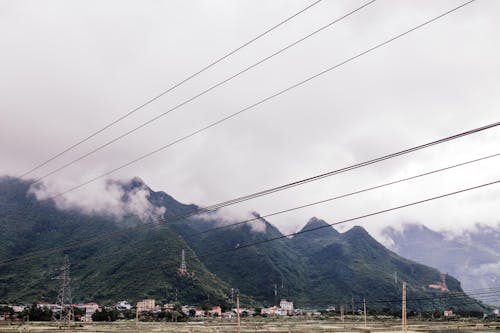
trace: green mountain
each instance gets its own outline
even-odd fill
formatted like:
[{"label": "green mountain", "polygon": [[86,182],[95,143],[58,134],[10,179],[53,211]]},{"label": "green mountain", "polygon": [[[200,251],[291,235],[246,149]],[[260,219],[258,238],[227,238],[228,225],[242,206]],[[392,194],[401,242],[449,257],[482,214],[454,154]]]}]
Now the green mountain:
[{"label": "green mountain", "polygon": [[216,219],[206,219],[202,221],[193,219],[186,224],[175,224],[177,230],[198,254],[215,253],[227,249],[235,250],[215,256],[205,256],[200,258],[207,268],[222,279],[245,294],[250,295],[259,303],[271,304],[275,302],[275,284],[279,289],[279,297],[294,298],[307,292],[306,288],[308,284],[306,271],[307,267],[289,240],[285,238],[263,244],[259,246],[238,248],[242,245],[263,241],[267,239],[282,236],[281,232],[262,218],[252,223],[265,231],[255,231],[251,225],[247,224],[218,230],[201,234],[193,235],[208,228],[221,227],[221,222]]},{"label": "green mountain", "polygon": [[[358,306],[365,297],[372,308],[397,308],[400,304],[402,280],[408,283],[408,306],[417,309],[442,309],[450,307],[478,311],[483,308],[478,302],[463,296],[459,281],[450,276],[444,275],[437,270],[403,258],[385,248],[359,226],[341,234],[317,218],[310,219],[300,234],[292,238],[283,237],[282,233],[255,212],[256,221],[235,226],[219,228],[228,223],[215,214],[193,217],[173,222],[157,223],[141,218],[131,211],[120,219],[109,214],[85,213],[77,209],[59,209],[50,201],[39,201],[29,194],[30,182],[5,177],[0,179],[0,227],[3,231],[0,235],[0,302],[31,302],[37,300],[55,301],[58,282],[55,278],[64,254],[70,257],[73,293],[76,301],[91,301],[108,302],[123,299],[134,300],[151,297],[161,301],[171,301],[176,297],[183,303],[199,303],[224,304],[228,303],[231,287],[239,290],[248,305],[270,305],[282,298],[292,299],[299,307],[311,307],[350,304],[353,298]],[[196,205],[184,205],[165,193],[152,191],[139,178],[125,183],[118,183],[123,193],[121,200],[124,205],[132,204],[132,195],[138,189],[147,191],[147,200],[152,206],[164,209],[163,217],[167,218],[188,213],[196,209]],[[185,249],[188,274],[178,274],[181,249]],[[38,257],[3,263],[8,258],[20,256],[34,252]],[[428,285],[445,283],[449,291],[432,290]],[[47,250],[70,244],[74,246],[65,249]],[[256,246],[246,246],[256,242],[264,242]],[[280,238],[274,241],[265,242],[272,238]]]},{"label": "green mountain", "polygon": [[[450,292],[445,293],[429,288],[429,285],[438,283],[443,280],[443,275],[437,270],[403,258],[390,251],[380,244],[361,227],[357,226],[344,233],[339,233],[329,227],[298,235],[291,240],[307,255],[309,267],[314,267],[309,276],[310,292],[318,303],[324,304],[330,302],[337,304],[350,304],[353,298],[358,301],[365,299],[376,307],[383,307],[389,304],[393,307],[398,307],[401,296],[402,282],[407,282],[408,306],[415,308],[443,308],[451,306],[468,306],[475,303],[469,299],[470,304],[464,304],[464,298],[440,300],[445,294],[462,293],[460,283],[451,276],[445,276],[445,282]],[[326,222],[313,218],[302,230],[306,230],[326,226]]]},{"label": "green mountain", "polygon": [[[5,301],[22,303],[36,301],[56,301],[58,281],[53,279],[59,275],[57,269],[61,266],[64,253],[68,254],[71,264],[71,284],[75,301],[88,301],[93,300],[101,302],[116,301],[123,298],[134,300],[152,297],[162,300],[173,300],[176,296],[186,302],[202,302],[209,299],[215,302],[224,302],[229,287],[206,269],[200,261],[193,259],[189,264],[194,276],[182,276],[177,273],[182,249],[186,249],[186,255],[193,257],[192,251],[182,238],[168,227],[158,225],[151,228],[140,228],[133,232],[125,232],[119,221],[109,217],[87,215],[75,210],[59,210],[50,202],[41,202],[26,194],[31,184],[12,178],[3,178],[0,182],[0,227],[3,231],[0,235],[0,261],[9,258],[21,256],[27,253],[35,253],[39,256],[33,259],[16,261],[0,265],[0,302]],[[47,253],[43,251],[74,242],[81,246]],[[170,215],[189,208],[171,200]],[[97,242],[80,244],[83,240],[98,239],[103,235],[114,233],[115,236]],[[129,216],[126,224],[131,228],[142,223],[137,217]],[[172,198],[163,194],[158,194],[152,199],[167,202]],[[139,185],[132,182],[126,185],[132,188]]]}]

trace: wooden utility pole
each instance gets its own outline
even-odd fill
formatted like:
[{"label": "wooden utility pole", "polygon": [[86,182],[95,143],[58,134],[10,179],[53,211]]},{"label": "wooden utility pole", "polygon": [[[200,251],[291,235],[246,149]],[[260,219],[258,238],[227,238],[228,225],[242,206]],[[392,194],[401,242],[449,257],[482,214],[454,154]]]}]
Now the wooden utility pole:
[{"label": "wooden utility pole", "polygon": [[138,307],[136,303],[136,315],[135,319],[136,325],[136,332],[139,333],[139,316]]},{"label": "wooden utility pole", "polygon": [[402,331],[403,333],[407,333],[407,322],[406,303],[406,282],[403,282],[402,297]]},{"label": "wooden utility pole", "polygon": [[351,299],[352,305],[351,303],[352,311],[352,325],[353,323],[353,326],[356,321],[356,315],[354,311],[354,297],[355,296],[351,295]]},{"label": "wooden utility pole", "polygon": [[239,298],[239,294],[238,292],[236,300],[237,304],[237,332],[240,333],[241,331],[240,314],[240,307]]},{"label": "wooden utility pole", "polygon": [[364,309],[364,326],[367,327],[367,320],[366,305],[366,301],[367,300],[363,299]]},{"label": "wooden utility pole", "polygon": [[355,310],[354,298],[352,295],[352,310],[353,320],[354,322]]}]

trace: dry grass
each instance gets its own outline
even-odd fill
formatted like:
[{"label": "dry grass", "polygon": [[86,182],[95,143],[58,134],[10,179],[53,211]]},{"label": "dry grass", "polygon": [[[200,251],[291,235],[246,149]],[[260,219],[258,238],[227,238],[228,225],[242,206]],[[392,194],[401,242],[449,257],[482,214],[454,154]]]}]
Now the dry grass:
[{"label": "dry grass", "polygon": [[[37,322],[21,325],[17,323],[9,324],[5,322],[0,325],[0,332],[34,332],[38,333],[67,331],[92,333],[103,332],[118,332],[129,333],[138,332],[151,333],[156,332],[175,333],[237,333],[237,327],[234,321],[202,321],[183,323],[165,323],[141,322],[137,331],[135,321],[121,321],[112,323],[87,323],[64,329],[59,327],[54,323],[43,323]],[[362,333],[375,332],[379,333],[388,332],[402,332],[398,322],[393,321],[387,322],[369,322],[366,329],[362,323],[348,323],[344,324],[337,321],[319,320],[254,320],[242,321],[241,333],[257,332],[282,333],[298,333],[357,332]],[[472,331],[491,332],[495,331],[495,326],[490,327],[481,324],[463,323],[415,323],[411,324],[408,331],[414,333],[436,331]]]}]

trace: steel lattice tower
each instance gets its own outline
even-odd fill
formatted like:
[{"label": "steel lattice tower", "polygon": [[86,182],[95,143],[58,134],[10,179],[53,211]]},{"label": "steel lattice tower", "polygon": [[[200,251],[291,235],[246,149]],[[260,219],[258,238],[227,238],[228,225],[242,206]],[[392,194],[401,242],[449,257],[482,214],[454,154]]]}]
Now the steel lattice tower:
[{"label": "steel lattice tower", "polygon": [[63,323],[64,326],[69,326],[74,320],[74,315],[72,305],[72,298],[70,284],[70,266],[69,259],[67,255],[65,255],[63,265],[60,269],[60,274],[58,278],[61,282],[58,295],[57,303],[59,307],[59,312],[53,314],[53,319],[59,322]]},{"label": "steel lattice tower", "polygon": [[187,275],[187,269],[185,257],[185,251],[186,250],[182,249],[181,256],[181,261],[180,266],[178,270],[178,271],[180,275]]}]

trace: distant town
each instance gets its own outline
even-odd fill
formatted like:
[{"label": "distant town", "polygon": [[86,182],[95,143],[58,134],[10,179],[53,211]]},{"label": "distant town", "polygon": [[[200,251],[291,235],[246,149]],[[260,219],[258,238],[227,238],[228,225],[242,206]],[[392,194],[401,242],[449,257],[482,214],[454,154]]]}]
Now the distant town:
[{"label": "distant town", "polygon": [[[112,321],[120,319],[132,319],[138,317],[139,320],[151,320],[164,319],[174,321],[182,320],[184,318],[236,318],[239,313],[241,317],[259,316],[292,316],[297,315],[320,316],[321,312],[314,310],[306,310],[294,309],[294,303],[285,299],[280,300],[279,306],[275,306],[264,308],[239,308],[224,309],[220,306],[200,307],[170,303],[161,304],[156,302],[155,299],[145,299],[138,302],[134,306],[127,301],[123,300],[109,306],[102,306],[95,302],[90,302],[82,304],[72,304],[71,307],[74,315],[73,319],[76,321],[88,322],[97,321]],[[61,305],[47,302],[39,302],[31,305],[0,304],[0,320],[37,320],[46,321],[55,319],[62,309]],[[335,311],[333,307],[328,310]]]},{"label": "distant town", "polygon": [[[125,300],[120,301],[109,306],[100,305],[95,302],[71,305],[72,316],[71,320],[80,322],[113,321],[127,319],[133,319],[141,321],[185,321],[191,318],[209,318],[232,319],[239,315],[241,318],[258,316],[265,317],[292,316],[320,317],[325,315],[336,316],[343,322],[346,315],[344,307],[338,308],[331,306],[323,310],[296,309],[293,302],[282,298],[278,306],[259,308],[224,308],[220,306],[202,306],[181,305],[177,303],[159,303],[154,299],[144,299],[133,305]],[[60,317],[61,310],[66,311],[60,305],[47,302],[39,302],[31,305],[0,304],[0,321],[53,321]],[[446,310],[432,315],[433,319],[444,319],[449,320],[460,317],[452,310]],[[482,314],[483,319],[495,319],[500,318],[499,309],[495,309],[489,314]],[[357,310],[351,314],[366,317],[366,313],[361,310]]]}]

